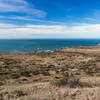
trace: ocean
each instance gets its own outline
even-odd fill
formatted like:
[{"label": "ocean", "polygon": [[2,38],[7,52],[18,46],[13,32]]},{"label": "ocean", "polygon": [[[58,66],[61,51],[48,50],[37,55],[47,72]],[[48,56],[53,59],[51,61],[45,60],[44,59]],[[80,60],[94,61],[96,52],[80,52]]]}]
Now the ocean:
[{"label": "ocean", "polygon": [[80,46],[98,46],[99,42],[100,44],[100,39],[0,39],[0,53],[16,52],[39,52],[46,51],[44,52],[51,51],[52,51],[63,48],[68,48]]}]

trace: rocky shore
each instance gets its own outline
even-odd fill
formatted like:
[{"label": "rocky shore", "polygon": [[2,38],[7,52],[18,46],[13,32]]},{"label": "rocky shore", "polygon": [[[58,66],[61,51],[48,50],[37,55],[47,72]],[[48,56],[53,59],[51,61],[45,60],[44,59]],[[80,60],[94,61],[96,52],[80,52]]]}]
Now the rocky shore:
[{"label": "rocky shore", "polygon": [[0,56],[0,100],[100,100],[100,47],[72,47],[74,48],[63,49],[52,52],[31,53],[1,53]]}]

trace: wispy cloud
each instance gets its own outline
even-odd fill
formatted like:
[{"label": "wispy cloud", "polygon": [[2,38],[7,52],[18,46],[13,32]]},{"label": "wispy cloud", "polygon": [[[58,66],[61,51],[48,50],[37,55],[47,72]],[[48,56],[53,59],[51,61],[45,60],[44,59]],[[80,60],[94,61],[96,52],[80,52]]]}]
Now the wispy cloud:
[{"label": "wispy cloud", "polygon": [[24,13],[31,14],[32,16],[32,14],[38,17],[43,17],[47,14],[43,11],[38,9],[35,9],[35,6],[34,8],[32,7],[31,6],[29,3],[24,0],[0,0],[0,12],[11,12]]},{"label": "wispy cloud", "polygon": [[11,28],[17,27],[17,25],[4,23],[0,23],[0,29],[6,28],[4,29]]},{"label": "wispy cloud", "polygon": [[[12,24],[0,23],[0,37],[1,39],[3,35],[4,37],[9,36],[11,38],[13,38],[12,36],[16,36],[14,38],[22,38],[26,36],[28,36],[25,38],[31,38],[33,37],[34,39],[34,35],[38,35],[36,36],[38,37],[49,34],[49,35],[47,36],[52,35],[53,38],[53,35],[55,39],[58,36],[63,36],[61,37],[66,38],[70,36],[71,37],[77,37],[77,38],[81,36],[81,37],[85,38],[83,37],[88,37],[92,38],[91,37],[95,38],[96,36],[99,37],[100,37],[100,24],[89,24],[79,25],[73,26],[69,27],[71,26],[55,25],[34,25],[30,24],[22,26]],[[7,26],[5,28],[1,27],[3,26]],[[21,35],[22,37],[19,36]]]},{"label": "wispy cloud", "polygon": [[93,11],[92,9],[91,16],[89,15],[90,16],[83,18],[86,20],[92,22],[97,22],[98,23],[99,22],[100,24],[100,10],[98,10],[94,9]]},{"label": "wispy cloud", "polygon": [[92,22],[99,21],[95,18],[92,18],[88,17],[87,18],[83,18],[89,21],[94,21]]},{"label": "wispy cloud", "polygon": [[34,18],[32,18],[29,16],[22,16],[24,17],[20,16],[6,16],[8,17],[4,16],[0,16],[1,21],[2,19],[5,20],[9,19],[12,20],[12,19],[17,20],[21,20],[28,21],[37,22],[49,24],[67,24],[64,22],[60,22],[54,21],[50,20],[52,21],[47,20],[43,20]]},{"label": "wispy cloud", "polygon": [[96,18],[100,17],[100,10],[94,10],[93,14]]}]

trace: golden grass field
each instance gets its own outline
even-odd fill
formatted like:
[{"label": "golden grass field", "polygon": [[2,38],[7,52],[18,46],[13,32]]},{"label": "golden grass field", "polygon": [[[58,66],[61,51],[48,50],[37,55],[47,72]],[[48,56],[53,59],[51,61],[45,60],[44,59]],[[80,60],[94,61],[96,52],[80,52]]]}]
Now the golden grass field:
[{"label": "golden grass field", "polygon": [[6,54],[1,53],[0,56],[0,100],[100,100],[100,47],[73,47],[75,48],[63,49],[52,52],[31,53],[4,53]]}]

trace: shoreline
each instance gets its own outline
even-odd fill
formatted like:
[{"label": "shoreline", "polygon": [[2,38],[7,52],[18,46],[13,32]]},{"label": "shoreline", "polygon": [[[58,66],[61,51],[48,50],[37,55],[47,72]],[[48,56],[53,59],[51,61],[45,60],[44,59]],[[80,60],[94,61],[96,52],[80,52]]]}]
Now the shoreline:
[{"label": "shoreline", "polygon": [[17,54],[25,54],[38,53],[53,53],[53,52],[65,50],[70,49],[99,49],[100,47],[100,46],[76,46],[76,47],[62,48],[61,48],[54,50],[49,50],[39,51],[25,52],[0,52],[0,54],[12,54],[10,53]]},{"label": "shoreline", "polygon": [[4,40],[6,41],[1,40],[0,43],[0,53],[25,53],[32,52],[30,53],[35,52],[46,52],[51,51],[51,52],[62,49],[63,48],[72,48],[78,46],[76,47],[80,46],[84,46],[82,47],[87,46],[98,46],[98,45],[100,42],[100,40],[96,39],[97,40],[90,40],[92,39],[87,40],[86,38],[86,40],[80,39],[59,39],[55,40],[57,39],[50,40],[52,39],[47,40],[49,39],[45,40],[46,39],[42,40],[36,40],[32,39],[34,40],[10,40],[12,41],[8,40]]}]

